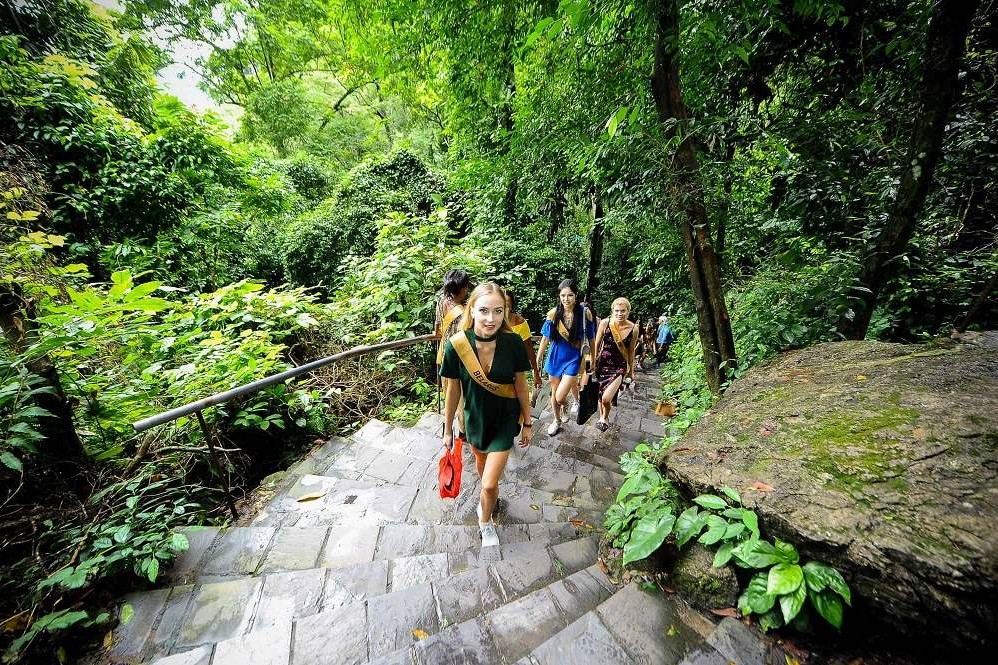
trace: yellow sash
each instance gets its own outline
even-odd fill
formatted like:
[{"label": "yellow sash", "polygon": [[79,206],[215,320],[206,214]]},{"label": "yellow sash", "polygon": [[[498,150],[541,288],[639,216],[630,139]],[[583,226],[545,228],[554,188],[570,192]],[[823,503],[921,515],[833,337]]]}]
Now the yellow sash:
[{"label": "yellow sash", "polygon": [[465,368],[473,380],[480,386],[496,396],[513,399],[517,397],[514,384],[502,384],[496,383],[487,378],[486,373],[482,367],[464,331],[451,336],[450,341]]},{"label": "yellow sash", "polygon": [[[570,337],[569,332],[564,324],[564,320],[559,320],[557,323],[557,329],[562,338],[566,341],[569,341]],[[554,321],[556,314],[556,310],[550,310],[547,316],[548,320]],[[581,339],[578,341],[570,341],[571,344],[577,348],[581,348]],[[586,327],[584,322],[583,325],[582,337],[585,337]],[[586,310],[586,318],[589,318],[588,307]]]},{"label": "yellow sash", "polygon": [[[627,347],[624,346],[622,333],[618,326],[611,322],[608,325],[613,339],[617,347],[627,364],[627,371],[629,372],[631,368],[631,362]],[[632,327],[632,334],[634,329]]]},{"label": "yellow sash", "polygon": [[444,350],[444,336],[452,322],[463,313],[463,307],[457,303],[449,310],[445,314],[442,319],[440,328],[441,340],[438,345],[437,356],[436,362],[438,366],[442,363]]}]

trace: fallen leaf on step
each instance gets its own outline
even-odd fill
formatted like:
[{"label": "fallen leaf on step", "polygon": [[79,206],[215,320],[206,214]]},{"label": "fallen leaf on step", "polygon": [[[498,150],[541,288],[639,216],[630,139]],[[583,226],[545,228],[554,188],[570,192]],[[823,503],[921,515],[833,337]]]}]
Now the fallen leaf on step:
[{"label": "fallen leaf on step", "polygon": [[768,484],[761,482],[757,481],[749,486],[749,489],[751,489],[762,492],[769,492],[774,490],[775,488]]},{"label": "fallen leaf on step", "polygon": [[737,617],[739,613],[737,609],[733,607],[728,607],[724,608],[710,609],[711,613],[717,616],[726,617]]},{"label": "fallen leaf on step", "polygon": [[578,519],[570,519],[569,521],[574,527],[578,528],[582,528],[585,524],[584,520]]},{"label": "fallen leaf on step", "polygon": [[417,640],[423,640],[430,636],[426,631],[417,628],[411,630],[413,637]]},{"label": "fallen leaf on step", "polygon": [[864,381],[868,378],[865,375],[859,374],[855,376],[858,381]]},{"label": "fallen leaf on step", "polygon": [[298,502],[301,503],[317,500],[325,496],[327,492],[323,491],[321,492],[317,492],[305,494],[295,500]]},{"label": "fallen leaf on step", "polygon": [[530,507],[531,509],[536,511],[540,510],[540,506],[536,504],[531,504]]}]

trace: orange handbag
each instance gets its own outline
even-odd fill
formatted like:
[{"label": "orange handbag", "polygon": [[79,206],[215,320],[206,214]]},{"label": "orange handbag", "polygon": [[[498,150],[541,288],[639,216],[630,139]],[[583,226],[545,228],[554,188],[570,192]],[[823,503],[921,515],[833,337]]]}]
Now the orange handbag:
[{"label": "orange handbag", "polygon": [[461,478],[463,466],[463,437],[452,438],[452,445],[449,449],[445,449],[443,454],[438,463],[438,485],[441,498],[456,498],[460,491]]}]

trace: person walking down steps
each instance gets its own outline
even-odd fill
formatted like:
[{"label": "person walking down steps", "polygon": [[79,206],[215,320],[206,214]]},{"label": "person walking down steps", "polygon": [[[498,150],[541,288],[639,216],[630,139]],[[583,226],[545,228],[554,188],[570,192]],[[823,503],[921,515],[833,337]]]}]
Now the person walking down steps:
[{"label": "person walking down steps", "polygon": [[526,373],[532,366],[521,337],[512,331],[507,320],[506,294],[499,285],[487,282],[479,285],[471,292],[461,323],[462,329],[446,341],[440,369],[445,395],[443,445],[449,448],[453,443],[453,422],[462,390],[464,397],[464,435],[474,453],[476,469],[481,481],[481,491],[477,514],[483,547],[499,546],[499,540],[493,517],[500,482],[517,434],[522,449],[530,445],[532,430],[532,419]]}]

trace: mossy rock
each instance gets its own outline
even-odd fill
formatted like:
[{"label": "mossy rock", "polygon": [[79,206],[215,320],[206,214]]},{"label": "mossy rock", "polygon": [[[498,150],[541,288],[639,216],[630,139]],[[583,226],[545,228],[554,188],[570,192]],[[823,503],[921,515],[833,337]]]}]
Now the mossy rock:
[{"label": "mossy rock", "polygon": [[663,471],[688,493],[717,492],[722,485],[738,489],[747,506],[757,510],[766,534],[796,543],[805,559],[824,560],[840,569],[853,588],[854,607],[847,612],[847,626],[864,627],[963,650],[994,649],[998,644],[998,444],[998,333],[983,333],[969,343],[941,340],[925,346],[864,342],[830,343],[784,354],[752,370],[735,382],[712,410],[663,459]]},{"label": "mossy rock", "polygon": [[716,569],[713,565],[714,552],[695,541],[682,552],[670,576],[670,584],[687,603],[700,610],[707,610],[731,607],[736,604],[739,593],[739,585],[734,570],[727,565]]}]

